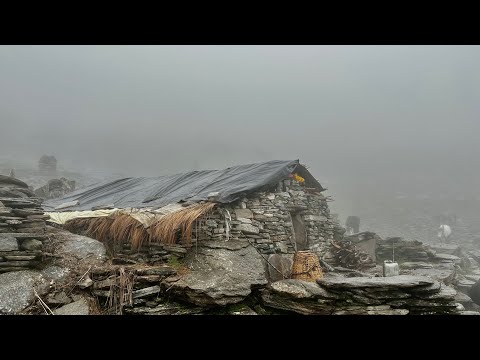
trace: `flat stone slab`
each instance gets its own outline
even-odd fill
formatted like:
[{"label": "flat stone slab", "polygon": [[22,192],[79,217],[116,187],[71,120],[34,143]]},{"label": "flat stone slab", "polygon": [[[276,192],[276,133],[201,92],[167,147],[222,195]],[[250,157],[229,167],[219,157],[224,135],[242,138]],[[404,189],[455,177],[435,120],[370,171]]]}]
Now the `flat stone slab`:
[{"label": "flat stone slab", "polygon": [[433,245],[430,245],[431,250],[432,249],[438,253],[446,254],[450,254],[452,255],[458,252],[459,250],[459,245],[453,244],[437,244]]},{"label": "flat stone slab", "polygon": [[403,269],[429,269],[433,268],[433,265],[429,263],[423,262],[404,262],[399,264],[399,266]]},{"label": "flat stone slab", "polygon": [[381,290],[390,289],[398,289],[400,288],[405,289],[419,287],[424,287],[430,285],[434,285],[436,281],[427,277],[422,276],[398,275],[399,276],[385,277],[350,277],[352,278],[334,277],[326,278],[317,280],[317,282],[320,286],[333,289],[376,288]]},{"label": "flat stone slab", "polygon": [[253,219],[253,213],[251,210],[247,209],[236,209],[234,210],[237,217],[238,218],[242,218]]},{"label": "flat stone slab", "polygon": [[409,314],[409,310],[405,309],[388,309],[386,310],[367,310],[367,315],[405,315]]},{"label": "flat stone slab", "polygon": [[53,311],[55,315],[89,315],[89,306],[86,300],[86,299],[83,298],[79,300],[69,304],[63,306]]},{"label": "flat stone slab", "polygon": [[441,253],[436,253],[434,259],[437,260],[447,260],[457,263],[455,264],[459,264],[461,262],[461,258],[457,256],[449,254]]},{"label": "flat stone slab", "polygon": [[402,275],[391,277],[365,277],[347,278],[330,274],[330,276],[317,280],[318,286],[314,283],[291,279],[274,282],[268,287],[260,291],[261,298],[264,305],[269,307],[302,314],[367,315],[403,315],[413,313],[423,313],[440,314],[453,313],[466,309],[458,308],[454,300],[457,293],[455,289],[430,278],[416,276]]},{"label": "flat stone slab", "polygon": [[123,311],[128,314],[154,315],[190,315],[202,313],[206,308],[188,306],[174,302],[168,302],[166,303],[161,303],[156,306],[151,308],[147,307],[139,307],[127,308]]},{"label": "flat stone slab", "polygon": [[247,241],[229,240],[231,241],[203,241],[201,245],[203,247],[214,249],[225,249],[234,251],[237,250],[251,246]]},{"label": "flat stone slab", "polygon": [[294,298],[300,299],[317,298],[335,299],[339,296],[330,293],[316,284],[316,283],[301,280],[293,279],[287,279],[274,282],[271,284],[271,288],[275,293],[285,295]]},{"label": "flat stone slab", "polygon": [[467,274],[469,275],[465,275],[465,277],[466,279],[471,281],[476,282],[479,280],[480,280],[480,275],[475,275]]},{"label": "flat stone slab", "polygon": [[18,242],[17,241],[15,237],[8,235],[4,235],[0,233],[0,251],[14,251],[19,250]]},{"label": "flat stone slab", "polygon": [[458,313],[461,315],[480,315],[480,312],[474,311],[462,311]]},{"label": "flat stone slab", "polygon": [[250,224],[242,223],[238,225],[237,224],[236,230],[241,231],[246,234],[259,234],[259,228]]},{"label": "flat stone slab", "polygon": [[455,275],[455,269],[453,268],[433,268],[429,269],[415,269],[410,271],[411,275],[416,276],[423,276],[430,277],[434,279],[442,282],[449,283],[454,279]]},{"label": "flat stone slab", "polygon": [[455,300],[457,293],[457,291],[452,287],[444,285],[442,285],[439,291],[435,293],[431,294],[415,294],[415,296],[421,298],[421,299],[436,300],[442,299],[443,300],[451,300],[451,301]]},{"label": "flat stone slab", "polygon": [[475,281],[470,281],[472,280],[464,279],[466,280],[461,280],[457,282],[457,285],[460,286],[465,286],[470,287],[474,285],[475,283]]},{"label": "flat stone slab", "polygon": [[33,251],[38,250],[42,250],[43,246],[43,244],[41,241],[34,239],[25,239],[21,244],[21,248],[24,250],[28,250]]},{"label": "flat stone slab", "polygon": [[16,238],[17,240],[30,239],[44,240],[48,239],[48,236],[44,234],[26,233],[2,233],[4,234],[0,234],[1,235],[6,236],[10,236]]}]

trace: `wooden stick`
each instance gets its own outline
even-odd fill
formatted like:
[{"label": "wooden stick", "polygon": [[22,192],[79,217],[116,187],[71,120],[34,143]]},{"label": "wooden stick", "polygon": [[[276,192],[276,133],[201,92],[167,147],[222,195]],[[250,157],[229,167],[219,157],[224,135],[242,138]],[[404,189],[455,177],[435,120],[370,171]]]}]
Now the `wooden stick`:
[{"label": "wooden stick", "polygon": [[88,270],[84,273],[81,277],[73,287],[67,295],[68,296],[72,293],[74,289],[79,283],[83,278],[91,269],[92,266],[89,266]]},{"label": "wooden stick", "polygon": [[35,296],[38,298],[41,304],[45,311],[45,308],[49,310],[51,315],[55,315],[54,314],[50,308],[48,306],[40,297],[36,291],[37,290],[33,289],[34,291]]}]

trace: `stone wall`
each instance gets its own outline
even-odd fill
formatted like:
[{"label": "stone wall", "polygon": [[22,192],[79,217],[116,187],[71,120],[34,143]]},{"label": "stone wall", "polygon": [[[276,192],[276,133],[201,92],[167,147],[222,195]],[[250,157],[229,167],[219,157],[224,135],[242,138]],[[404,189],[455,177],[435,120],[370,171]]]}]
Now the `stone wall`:
[{"label": "stone wall", "polygon": [[321,254],[325,252],[334,234],[334,220],[330,217],[330,213],[326,199],[322,194],[309,192],[299,183],[293,180],[284,180],[275,187],[265,191],[256,192],[234,203],[219,207],[212,213],[199,221],[193,232],[194,239],[227,241],[227,240],[250,241],[262,254],[272,254],[276,253],[293,254],[296,250],[312,250]]},{"label": "stone wall", "polygon": [[307,192],[302,185],[292,180],[284,180],[278,185],[263,191],[256,192],[231,204],[218,206],[213,212],[198,219],[193,228],[192,238],[190,244],[180,241],[177,245],[151,244],[145,242],[139,251],[132,250],[128,241],[116,248],[113,260],[113,264],[139,264],[159,265],[169,262],[172,256],[179,259],[184,257],[188,248],[198,246],[207,241],[217,241],[226,242],[231,241],[248,242],[267,258],[271,254],[283,254],[291,260],[296,247],[294,225],[292,215],[297,218],[297,223],[303,223],[306,243],[304,248],[297,246],[299,250],[308,249],[316,252],[321,256],[325,253],[334,235],[334,226],[338,226],[330,215],[326,198],[321,194]]},{"label": "stone wall", "polygon": [[31,268],[37,268],[41,265],[41,261],[43,256],[43,241],[47,239],[45,232],[45,221],[48,217],[44,213],[40,206],[40,200],[31,196],[30,191],[25,183],[13,178],[0,177],[0,188],[1,192],[0,201],[0,273],[23,270]]}]

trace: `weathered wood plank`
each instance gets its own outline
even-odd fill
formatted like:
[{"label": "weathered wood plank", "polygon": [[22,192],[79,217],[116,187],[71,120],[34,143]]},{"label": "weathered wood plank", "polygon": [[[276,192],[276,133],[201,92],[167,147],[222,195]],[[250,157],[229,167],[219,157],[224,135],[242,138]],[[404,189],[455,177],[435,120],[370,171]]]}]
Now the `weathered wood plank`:
[{"label": "weathered wood plank", "polygon": [[144,288],[133,292],[132,295],[133,299],[145,297],[152,295],[157,294],[160,292],[160,286],[156,285],[155,286]]}]

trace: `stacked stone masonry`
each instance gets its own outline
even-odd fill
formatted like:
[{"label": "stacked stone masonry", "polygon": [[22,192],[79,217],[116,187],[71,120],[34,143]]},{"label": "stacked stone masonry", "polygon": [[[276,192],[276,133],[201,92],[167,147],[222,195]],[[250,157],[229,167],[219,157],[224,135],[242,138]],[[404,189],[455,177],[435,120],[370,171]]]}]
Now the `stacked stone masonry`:
[{"label": "stacked stone masonry", "polygon": [[41,201],[33,196],[27,185],[22,182],[15,179],[2,176],[0,182],[0,273],[12,271],[16,271],[39,267],[43,256],[43,242],[48,238],[45,234],[45,221],[48,217],[44,213],[40,206]]},{"label": "stacked stone masonry", "polygon": [[[329,244],[333,238],[335,222],[331,217],[326,199],[322,194],[309,192],[298,182],[291,180],[284,180],[274,189],[267,191],[256,192],[231,204],[219,206],[215,211],[199,220],[193,230],[193,240],[248,241],[264,254],[271,254],[275,253],[292,254],[297,250],[310,250],[322,254],[326,251]],[[294,231],[293,217],[299,218],[300,226],[305,230],[306,243],[298,239],[303,236]]]}]

